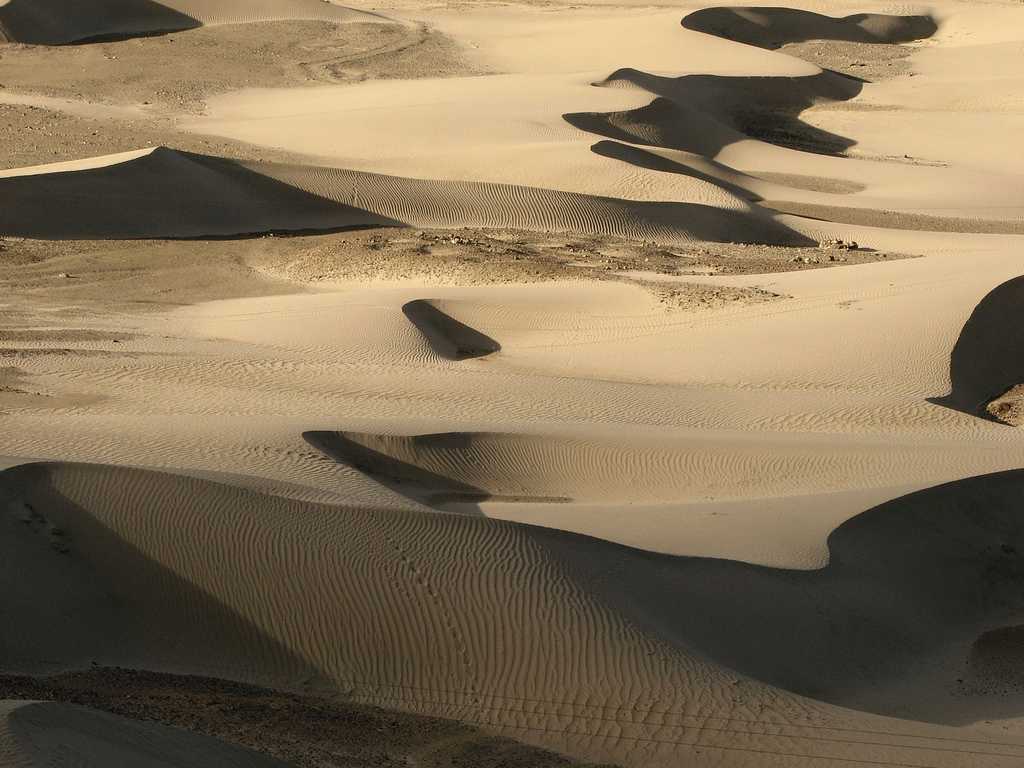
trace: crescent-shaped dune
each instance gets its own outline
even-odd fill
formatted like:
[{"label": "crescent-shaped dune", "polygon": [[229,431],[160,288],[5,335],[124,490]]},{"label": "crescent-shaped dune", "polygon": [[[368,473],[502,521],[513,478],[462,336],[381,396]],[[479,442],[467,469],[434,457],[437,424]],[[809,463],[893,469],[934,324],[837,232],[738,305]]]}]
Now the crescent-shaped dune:
[{"label": "crescent-shaped dune", "polygon": [[57,45],[146,36],[186,30],[205,25],[283,20],[372,21],[381,17],[316,0],[89,0],[10,0],[0,6],[0,40],[37,45]]},{"label": "crescent-shaped dune", "polygon": [[[1018,624],[1024,608],[1024,535],[1018,519],[1023,473],[1014,471],[947,484],[888,502],[843,524],[829,537],[830,564],[818,571],[788,571],[722,560],[661,556],[563,532],[470,516],[318,506],[186,477],[103,466],[35,464],[0,472],[7,514],[3,515],[2,608],[12,630],[0,635],[0,657],[7,669],[31,671],[96,663],[221,676],[245,681],[344,689],[358,700],[474,722],[550,746],[637,763],[637,743],[665,741],[673,762],[697,750],[730,751],[739,728],[749,749],[803,749],[827,758],[832,747],[800,729],[807,716],[825,728],[869,727],[898,734],[892,755],[940,766],[958,765],[962,735],[855,715],[795,697],[781,688],[837,703],[855,702],[858,689],[906,678],[944,681],[960,672],[947,658],[967,663],[974,640],[994,626]],[[768,712],[769,731],[739,725],[750,716],[734,708],[738,671],[747,697]],[[1005,745],[979,754],[973,766],[1008,766],[1024,755]],[[865,760],[872,747],[846,746],[841,754]],[[968,716],[971,704],[966,700],[946,713],[947,719]],[[952,752],[932,750],[940,735]],[[725,726],[697,735],[719,717]]]},{"label": "crescent-shaped dune", "polygon": [[155,724],[139,722],[80,706],[46,701],[8,701],[0,701],[0,766],[7,768],[61,768],[72,765],[87,768],[130,766],[134,768],[285,768],[285,763],[247,749],[227,744],[216,739]]},{"label": "crescent-shaped dune", "polygon": [[903,43],[932,36],[939,29],[935,20],[931,15],[902,16],[873,13],[858,13],[839,18],[804,10],[781,7],[710,7],[691,12],[681,21],[684,28],[763,48],[775,49],[789,43],[823,40],[869,43]]},{"label": "crescent-shaped dune", "polygon": [[409,179],[342,169],[268,163],[246,163],[160,147],[87,161],[0,172],[0,234],[49,239],[86,238],[177,238],[223,236],[281,231],[318,231],[365,226],[454,226],[509,227],[531,230],[612,234],[638,240],[680,241],[699,240],[807,245],[814,241],[756,209],[738,210],[691,203],[633,201],[510,185]]}]

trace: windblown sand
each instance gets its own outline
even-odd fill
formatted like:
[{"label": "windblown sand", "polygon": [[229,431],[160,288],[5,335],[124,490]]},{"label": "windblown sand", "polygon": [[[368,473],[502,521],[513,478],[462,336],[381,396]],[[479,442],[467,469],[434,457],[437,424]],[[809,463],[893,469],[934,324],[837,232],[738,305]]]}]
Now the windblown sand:
[{"label": "windblown sand", "polygon": [[0,0],[0,543],[0,766],[125,765],[541,765],[1007,768],[1024,763],[1024,468],[1024,4],[939,0],[931,7],[813,0],[779,8],[546,2],[358,4],[301,0]]}]

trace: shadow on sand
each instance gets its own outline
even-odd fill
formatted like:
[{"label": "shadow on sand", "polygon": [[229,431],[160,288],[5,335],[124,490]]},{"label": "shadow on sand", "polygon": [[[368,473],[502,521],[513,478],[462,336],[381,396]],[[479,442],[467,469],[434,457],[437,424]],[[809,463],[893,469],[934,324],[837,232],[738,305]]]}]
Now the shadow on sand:
[{"label": "shadow on sand", "polygon": [[996,287],[979,302],[963,327],[950,355],[950,393],[941,397],[929,398],[929,402],[993,421],[997,421],[984,409],[987,404],[1024,380],[1024,276],[1014,278]]}]

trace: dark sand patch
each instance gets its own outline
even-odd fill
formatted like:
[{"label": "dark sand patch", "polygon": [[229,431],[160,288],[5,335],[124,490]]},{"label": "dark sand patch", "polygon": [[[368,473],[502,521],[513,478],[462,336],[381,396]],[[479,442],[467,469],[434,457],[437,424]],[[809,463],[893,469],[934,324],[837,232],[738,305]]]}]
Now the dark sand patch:
[{"label": "dark sand patch", "polygon": [[495,737],[456,722],[386,710],[345,700],[275,691],[223,680],[125,669],[100,667],[51,677],[0,676],[0,698],[39,699],[83,705],[132,720],[161,723],[242,746],[302,768],[325,766],[364,766],[368,768],[471,766],[475,768],[568,768],[585,764],[501,737]]}]

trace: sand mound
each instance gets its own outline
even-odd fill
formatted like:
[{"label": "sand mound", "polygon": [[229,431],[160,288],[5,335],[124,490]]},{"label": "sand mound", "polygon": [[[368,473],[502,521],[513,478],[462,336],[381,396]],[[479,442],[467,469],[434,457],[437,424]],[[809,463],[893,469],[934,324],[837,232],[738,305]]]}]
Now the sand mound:
[{"label": "sand mound", "polygon": [[0,174],[0,188],[16,202],[0,211],[0,233],[45,238],[129,238],[226,236],[261,232],[335,229],[345,227],[389,223],[387,219],[315,196],[251,170],[235,161],[161,148],[95,160],[80,168],[68,163]]},{"label": "sand mound", "polygon": [[802,10],[778,7],[712,7],[689,13],[681,22],[684,28],[763,48],[776,49],[790,43],[825,40],[866,43],[901,43],[929,37],[937,31],[938,25],[932,16],[899,16],[870,13],[860,13],[838,18]]},{"label": "sand mound", "polygon": [[0,193],[15,202],[0,209],[0,234],[50,239],[85,238],[173,238],[227,236],[267,232],[322,231],[352,227],[409,225],[414,226],[486,227],[610,234],[637,240],[759,242],[783,245],[809,245],[813,241],[755,209],[725,209],[694,203],[639,202],[499,184],[415,180],[333,168],[275,164],[253,164],[161,148],[84,161],[0,172]]},{"label": "sand mound", "polygon": [[51,702],[13,701],[0,701],[0,766],[7,768],[55,768],[72,765],[84,768],[98,768],[110,766],[130,766],[138,768],[283,768],[286,764],[253,751],[226,744],[216,739],[155,724],[138,722],[75,705]]},{"label": "sand mound", "polygon": [[829,71],[802,77],[750,77],[707,75],[689,75],[673,78],[626,68],[615,72],[599,85],[607,87],[635,87],[658,96],[651,104],[637,109],[611,113],[569,113],[563,118],[577,128],[625,142],[678,150],[713,157],[730,144],[749,138],[789,148],[826,154],[838,154],[852,146],[854,142],[810,125],[798,119],[801,113],[818,102],[850,100],[860,93],[863,83],[855,78]]},{"label": "sand mound", "polygon": [[12,42],[41,45],[55,45],[92,42],[153,35],[192,29],[206,24],[268,21],[285,19],[343,21],[355,19],[372,20],[376,15],[352,10],[316,0],[124,0],[11,0],[0,6],[0,37]]},{"label": "sand mound", "polygon": [[[676,765],[695,751],[721,753],[730,765],[748,765],[731,753],[741,732],[745,749],[811,757],[837,754],[801,724],[812,717],[814,729],[864,727],[888,732],[886,756],[896,763],[957,766],[962,734],[872,719],[794,698],[753,681],[750,676],[826,700],[849,701],[852,690],[919,673],[947,678],[929,662],[939,652],[959,651],[965,661],[974,638],[1024,611],[1024,544],[1019,507],[1024,472],[1009,472],[947,484],[889,502],[846,523],[830,536],[831,563],[820,571],[786,571],[728,561],[661,556],[563,532],[475,517],[318,506],[198,480],[147,471],[76,465],[29,465],[0,472],[4,504],[0,595],[9,630],[0,637],[0,660],[9,671],[35,671],[96,663],[205,674],[256,682],[344,689],[356,700],[463,719],[571,751],[646,765]],[[971,758],[974,766],[1009,766],[1022,754],[1004,745]],[[843,743],[845,759],[878,759],[878,744]],[[965,717],[971,702],[944,697],[946,719]],[[943,750],[927,740],[941,735]],[[897,702],[910,711],[921,702]]]},{"label": "sand mound", "polygon": [[1007,396],[1007,403],[1011,406],[1007,415],[1012,417],[1014,388],[1024,382],[1024,325],[1021,321],[1021,311],[1024,306],[1024,277],[1017,277],[996,287],[978,303],[963,327],[950,356],[950,394],[932,401],[967,413],[993,418],[1002,418],[985,408],[991,401],[998,410],[1000,398]]},{"label": "sand mound", "polygon": [[421,299],[409,302],[402,306],[402,311],[409,320],[424,336],[436,352],[443,357],[454,360],[482,357],[500,351],[500,344],[484,334],[460,322],[445,312],[444,302]]}]

